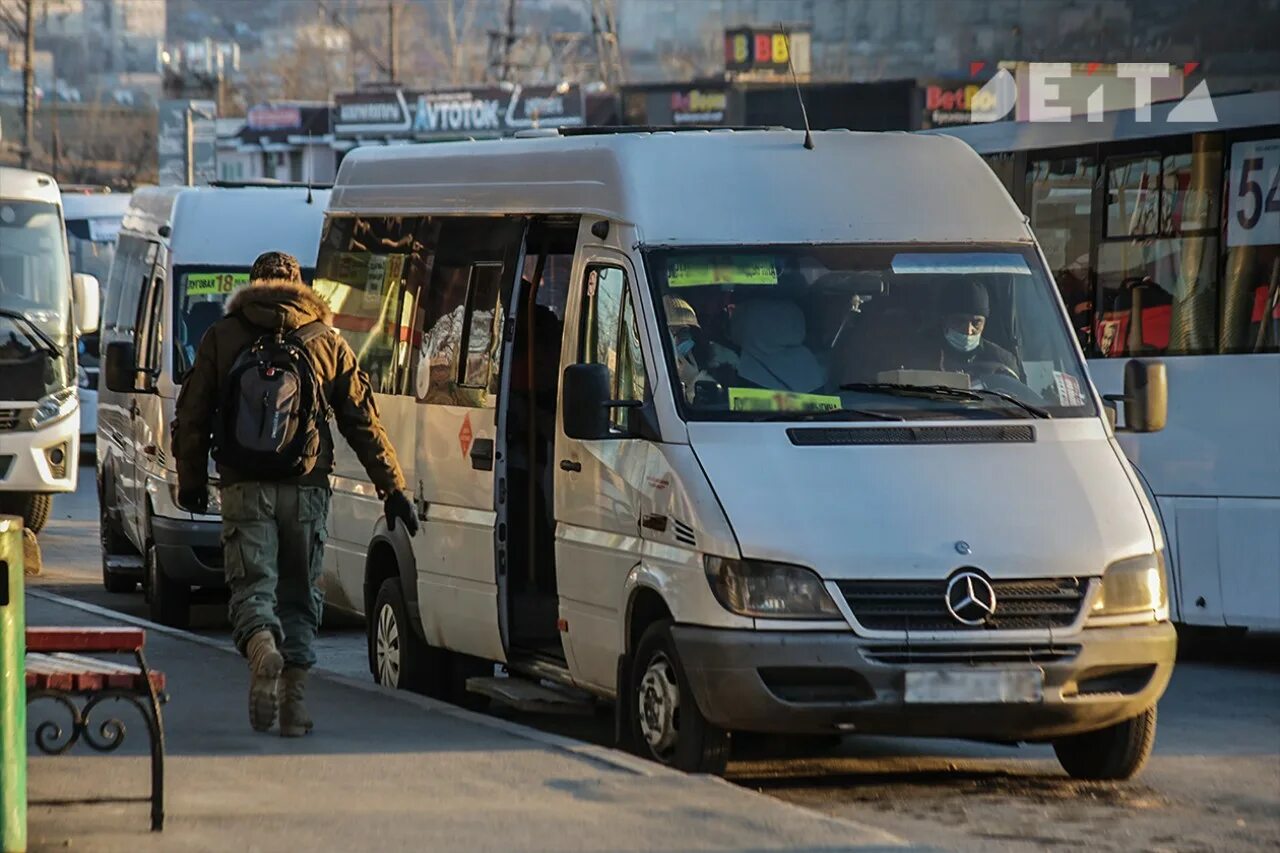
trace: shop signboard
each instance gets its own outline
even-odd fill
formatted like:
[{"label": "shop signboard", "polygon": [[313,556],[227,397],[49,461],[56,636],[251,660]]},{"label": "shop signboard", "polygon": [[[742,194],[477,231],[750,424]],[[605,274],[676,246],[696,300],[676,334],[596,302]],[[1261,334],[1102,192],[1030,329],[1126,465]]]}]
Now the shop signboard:
[{"label": "shop signboard", "polygon": [[335,95],[334,132],[339,137],[382,136],[415,139],[448,138],[474,135],[497,136],[535,127],[581,126],[586,122],[582,91],[578,85],[516,87],[473,87],[419,92],[399,89]]}]

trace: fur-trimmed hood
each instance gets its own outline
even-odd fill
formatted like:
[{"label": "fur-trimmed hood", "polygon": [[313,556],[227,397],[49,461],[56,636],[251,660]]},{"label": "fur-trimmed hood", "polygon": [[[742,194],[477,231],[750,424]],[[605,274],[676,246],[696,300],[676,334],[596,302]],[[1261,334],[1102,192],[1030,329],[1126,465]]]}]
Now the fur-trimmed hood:
[{"label": "fur-trimmed hood", "polygon": [[253,325],[268,329],[291,330],[318,320],[327,324],[332,323],[332,314],[326,302],[308,285],[282,280],[259,281],[240,288],[229,297],[226,314],[240,314]]}]

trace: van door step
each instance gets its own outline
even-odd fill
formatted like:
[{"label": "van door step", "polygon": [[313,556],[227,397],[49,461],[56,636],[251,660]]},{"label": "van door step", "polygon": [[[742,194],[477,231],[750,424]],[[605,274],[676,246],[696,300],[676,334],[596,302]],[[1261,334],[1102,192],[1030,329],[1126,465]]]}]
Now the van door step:
[{"label": "van door step", "polygon": [[126,574],[137,573],[142,573],[144,566],[143,557],[135,555],[107,555],[105,557],[107,568],[112,571]]},{"label": "van door step", "polygon": [[577,715],[588,715],[594,712],[595,702],[591,695],[572,688],[544,683],[540,683],[517,677],[473,677],[466,680],[466,688],[470,692],[485,696],[494,701],[522,712]]}]

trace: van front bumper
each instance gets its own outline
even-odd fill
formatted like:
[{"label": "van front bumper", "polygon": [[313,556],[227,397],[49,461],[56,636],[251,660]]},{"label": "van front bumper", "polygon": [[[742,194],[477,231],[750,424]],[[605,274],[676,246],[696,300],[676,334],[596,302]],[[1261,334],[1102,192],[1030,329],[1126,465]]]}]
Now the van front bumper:
[{"label": "van front bumper", "polygon": [[225,587],[222,553],[220,522],[201,521],[153,516],[151,520],[153,538],[160,567],[168,578],[189,584],[193,587]]},{"label": "van front bumper", "polygon": [[[698,708],[711,723],[733,730],[796,734],[846,732],[987,739],[1002,741],[1039,741],[1102,728],[1129,719],[1155,704],[1169,683],[1176,651],[1176,634],[1170,623],[1145,626],[1085,629],[1081,634],[1052,644],[1014,643],[959,635],[953,643],[899,645],[862,639],[845,632],[772,632],[731,630],[679,625],[671,629]],[[1043,671],[1043,696],[1039,701],[1015,703],[910,704],[904,700],[906,672],[1030,669]],[[968,662],[952,657],[962,650],[973,650]]]}]

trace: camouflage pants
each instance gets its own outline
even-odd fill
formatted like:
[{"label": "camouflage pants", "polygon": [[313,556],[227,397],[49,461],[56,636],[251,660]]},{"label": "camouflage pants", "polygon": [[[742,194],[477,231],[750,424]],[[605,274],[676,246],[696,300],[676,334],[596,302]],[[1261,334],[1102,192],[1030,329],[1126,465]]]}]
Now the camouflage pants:
[{"label": "camouflage pants", "polygon": [[287,667],[310,668],[316,660],[312,646],[322,615],[323,593],[319,586],[330,496],[328,488],[261,482],[245,482],[226,486],[221,490],[223,551],[226,579],[231,592],[229,610],[235,645],[244,653],[248,638],[263,628],[273,631]]}]

